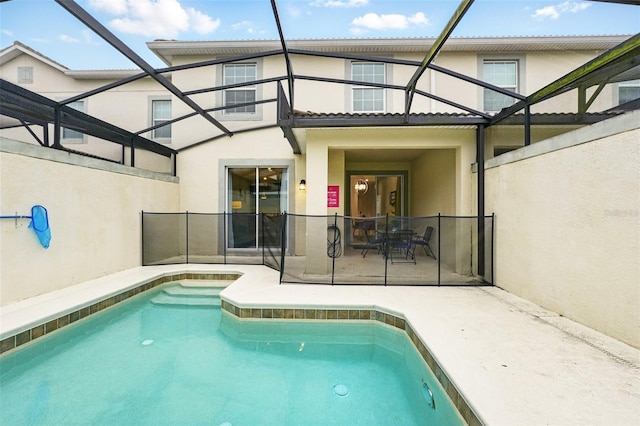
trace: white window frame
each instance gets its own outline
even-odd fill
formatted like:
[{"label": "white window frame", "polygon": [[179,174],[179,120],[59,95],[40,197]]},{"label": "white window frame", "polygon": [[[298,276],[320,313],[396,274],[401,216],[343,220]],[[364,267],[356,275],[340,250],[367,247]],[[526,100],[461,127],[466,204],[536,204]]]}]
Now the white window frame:
[{"label": "white window frame", "polygon": [[17,80],[18,84],[34,84],[34,76],[33,72],[34,70],[32,66],[18,66],[17,69]]},{"label": "white window frame", "polygon": [[[233,67],[238,67],[242,66],[244,67],[251,66],[255,70],[254,79],[258,80],[258,64],[254,62],[249,63],[243,63],[223,64],[222,70],[223,74],[222,77],[223,85],[232,84],[237,82],[227,82],[227,70]],[[254,101],[258,101],[258,94],[257,85],[250,85],[237,88],[231,88],[223,91],[222,99],[223,105],[226,105],[226,97],[228,93],[254,91]],[[258,110],[257,105],[253,105],[254,111],[232,111],[232,109],[227,109],[223,110],[223,115],[227,117],[248,117],[255,116]],[[246,106],[241,108],[247,108]]]},{"label": "white window frame", "polygon": [[[481,80],[514,92],[515,93],[521,93],[523,90],[522,86],[524,70],[524,58],[520,57],[485,57],[479,59],[479,74]],[[515,64],[515,85],[499,84],[487,80],[485,73],[485,65],[489,63],[510,63]],[[487,108],[486,104],[485,93],[491,90],[480,87],[480,96],[479,96],[481,107],[480,109],[488,113],[498,113],[502,108],[496,110],[494,109]],[[508,105],[503,106],[503,108],[512,105],[517,102],[517,98],[512,98],[511,103]]]},{"label": "white window frame", "polygon": [[[363,86],[353,85],[351,88],[351,97],[350,108],[353,113],[373,113],[386,112],[387,99],[386,94],[386,90],[383,88],[379,88],[368,86]],[[364,92],[369,91],[376,93],[378,92],[382,93],[382,109],[357,109],[355,106],[356,99],[355,92]],[[357,80],[360,81],[368,81],[366,80],[357,79],[354,75],[354,69],[356,65],[371,65],[382,66],[383,74],[383,81],[376,83],[386,84],[388,76],[387,68],[385,63],[379,62],[353,61],[350,65],[350,79],[353,81]]]},{"label": "white window frame", "polygon": [[[172,117],[172,116],[167,119],[157,119],[154,115],[154,103],[161,101],[163,102],[168,101],[172,109],[172,101],[171,97],[163,96],[149,97],[149,127],[154,126],[161,121],[169,121]],[[171,123],[169,126],[171,134],[171,137],[157,137],[156,131],[162,129],[155,129],[150,131],[149,138],[154,141],[160,143],[167,144],[171,143],[172,138],[172,134]],[[171,108],[170,114],[172,114],[172,110]]]},{"label": "white window frame", "polygon": [[[69,144],[82,144],[87,143],[87,135],[72,129],[68,129],[62,126],[61,133],[61,142]],[[87,113],[87,99],[81,99],[65,105],[83,113]],[[81,105],[81,108],[78,107]]]}]

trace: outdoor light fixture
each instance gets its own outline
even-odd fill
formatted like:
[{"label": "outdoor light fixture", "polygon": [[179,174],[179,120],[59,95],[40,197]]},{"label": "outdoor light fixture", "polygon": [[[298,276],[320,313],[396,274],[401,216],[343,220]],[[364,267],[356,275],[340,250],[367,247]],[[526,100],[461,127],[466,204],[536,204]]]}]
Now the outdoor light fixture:
[{"label": "outdoor light fixture", "polygon": [[365,194],[368,190],[368,180],[358,179],[354,185],[354,189],[358,195],[360,195]]},{"label": "outdoor light fixture", "polygon": [[306,190],[306,181],[303,179],[302,179],[299,184],[299,190],[303,191]]}]

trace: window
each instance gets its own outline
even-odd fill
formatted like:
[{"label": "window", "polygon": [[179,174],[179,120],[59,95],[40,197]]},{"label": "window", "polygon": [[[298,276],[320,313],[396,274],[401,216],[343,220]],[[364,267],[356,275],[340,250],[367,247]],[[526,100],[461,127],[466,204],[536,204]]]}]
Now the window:
[{"label": "window", "polygon": [[[483,63],[483,80],[494,85],[514,92],[518,92],[518,61],[512,60],[485,60]],[[506,95],[498,93],[489,89],[484,89],[484,111],[492,112],[496,112],[515,103],[516,99]]]},{"label": "window", "polygon": [[[85,137],[83,133],[71,129],[63,128],[62,131],[62,138],[65,139],[65,142],[80,143],[84,142]],[[82,112],[85,112],[85,100],[77,100],[66,105],[69,107]]]},{"label": "window", "polygon": [[[362,87],[354,86],[352,90],[352,103],[354,112],[383,112],[385,109],[385,93],[383,88],[367,87]],[[385,76],[385,65],[382,63],[354,62],[352,65],[352,80],[359,81],[384,84],[386,79]]]},{"label": "window", "polygon": [[[257,80],[257,68],[256,64],[228,64],[224,66],[223,75],[223,85],[230,85],[244,83]],[[224,105],[229,106],[256,101],[256,85],[251,85],[235,88],[231,88],[224,91]],[[224,114],[233,114],[244,113],[255,114],[256,110],[256,105],[248,105],[240,107],[226,109]]]},{"label": "window", "polygon": [[631,80],[619,83],[618,88],[619,105],[629,102],[636,99],[640,98],[640,79],[636,80]]},{"label": "window", "polygon": [[279,221],[280,215],[287,210],[288,202],[288,167],[249,166],[227,167],[227,206],[224,210],[232,213],[228,220],[227,239],[228,248],[256,248],[262,246],[263,242],[273,245],[273,241],[269,241],[268,235],[262,235],[263,229],[260,213]]},{"label": "window", "polygon": [[33,82],[33,67],[18,67],[18,80],[17,78],[18,84],[32,84]]},{"label": "window", "polygon": [[[152,100],[151,104],[152,126],[156,126],[168,121],[171,119],[171,100]],[[160,139],[169,140],[171,137],[171,125],[169,124],[162,127],[157,128],[152,131],[152,139],[156,140]]]}]

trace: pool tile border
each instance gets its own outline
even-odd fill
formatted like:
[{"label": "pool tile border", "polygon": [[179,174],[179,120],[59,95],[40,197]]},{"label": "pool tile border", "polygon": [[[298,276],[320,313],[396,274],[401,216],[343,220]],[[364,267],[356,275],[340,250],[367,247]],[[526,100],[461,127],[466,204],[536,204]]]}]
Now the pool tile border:
[{"label": "pool tile border", "polygon": [[424,360],[436,377],[458,411],[469,426],[479,426],[483,424],[434,357],[429,350],[423,343],[407,321],[401,317],[374,309],[355,309],[351,308],[337,309],[297,308],[275,308],[271,307],[251,308],[241,308],[223,299],[221,299],[221,309],[242,320],[260,319],[299,320],[356,320],[377,321],[399,329],[405,332]]},{"label": "pool tile border", "polygon": [[56,318],[34,326],[29,329],[5,338],[0,341],[0,355],[17,348],[34,340],[96,313],[113,306],[134,296],[168,282],[190,279],[199,280],[236,280],[243,274],[237,273],[194,273],[183,273],[171,274],[159,277],[135,287],[89,305],[80,307],[76,310]]}]

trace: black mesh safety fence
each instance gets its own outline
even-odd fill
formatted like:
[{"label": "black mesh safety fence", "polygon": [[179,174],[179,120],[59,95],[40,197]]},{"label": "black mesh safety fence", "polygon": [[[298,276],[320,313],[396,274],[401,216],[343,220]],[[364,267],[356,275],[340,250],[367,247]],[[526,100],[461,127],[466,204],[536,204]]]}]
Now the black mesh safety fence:
[{"label": "black mesh safety fence", "polygon": [[262,235],[261,246],[263,249],[263,258],[264,264],[279,271],[281,270],[281,263],[284,252],[283,247],[286,247],[286,242],[282,239],[288,234],[284,231],[286,224],[287,215],[269,215],[263,214],[261,217],[261,237]]},{"label": "black mesh safety fence", "polygon": [[220,261],[224,256],[224,249],[222,245],[224,230],[224,215],[218,214],[192,213],[186,213],[187,219],[186,223],[187,227],[187,239],[186,243],[188,249],[186,263],[224,263]]},{"label": "black mesh safety fence", "polygon": [[173,264],[187,263],[186,222],[187,213],[152,213],[142,212],[142,265]]},{"label": "black mesh safety fence", "polygon": [[262,264],[280,271],[280,282],[339,285],[488,285],[493,284],[493,216],[443,216],[409,217],[391,216],[365,217],[282,214],[275,215],[239,213],[143,213],[142,238],[142,265],[187,263]]}]

